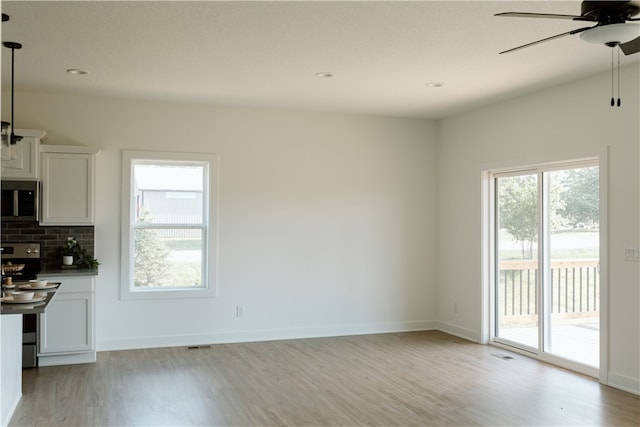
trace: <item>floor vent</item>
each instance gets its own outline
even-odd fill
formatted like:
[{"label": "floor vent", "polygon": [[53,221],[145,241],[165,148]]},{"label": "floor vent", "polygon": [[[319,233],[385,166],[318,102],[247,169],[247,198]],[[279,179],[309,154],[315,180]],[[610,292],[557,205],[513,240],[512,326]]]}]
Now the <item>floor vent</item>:
[{"label": "floor vent", "polygon": [[195,346],[187,346],[186,348],[187,350],[200,349],[204,349],[211,348],[211,346],[209,345],[197,345]]},{"label": "floor vent", "polygon": [[515,358],[512,357],[507,355],[501,354],[492,354],[492,356],[505,360],[510,360]]}]

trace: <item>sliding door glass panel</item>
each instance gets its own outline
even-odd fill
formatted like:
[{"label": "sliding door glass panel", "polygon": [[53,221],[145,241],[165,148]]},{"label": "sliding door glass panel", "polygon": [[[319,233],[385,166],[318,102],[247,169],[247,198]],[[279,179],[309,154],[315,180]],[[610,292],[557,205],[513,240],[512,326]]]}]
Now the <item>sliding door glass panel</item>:
[{"label": "sliding door glass panel", "polygon": [[495,181],[496,207],[496,270],[495,291],[496,323],[495,337],[499,340],[515,343],[535,351],[539,348],[539,333],[538,286],[539,276],[538,253],[539,229],[538,174],[522,174],[524,175],[498,177]]},{"label": "sliding door glass panel", "polygon": [[546,285],[549,318],[544,351],[560,357],[595,367],[599,366],[599,198],[598,184],[599,175],[597,166],[546,172],[544,180],[547,186],[548,210],[546,232],[549,271],[545,275],[548,279]]}]

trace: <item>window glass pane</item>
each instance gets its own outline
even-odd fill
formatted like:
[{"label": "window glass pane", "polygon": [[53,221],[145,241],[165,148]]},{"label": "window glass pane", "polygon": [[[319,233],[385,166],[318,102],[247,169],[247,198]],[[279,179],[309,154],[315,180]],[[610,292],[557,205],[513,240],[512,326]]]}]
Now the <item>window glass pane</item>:
[{"label": "window glass pane", "polygon": [[506,339],[533,348],[537,348],[539,339],[537,326],[539,313],[537,288],[538,276],[538,243],[539,239],[538,220],[538,174],[502,177],[497,179],[497,219],[496,254],[498,261],[495,295],[496,301],[496,337]]},{"label": "window glass pane", "polygon": [[552,171],[546,174],[549,188],[550,221],[547,228],[549,243],[549,271],[547,287],[550,318],[547,321],[549,328],[545,351],[581,363],[595,367],[599,367],[600,316],[599,237],[599,167],[586,167],[567,170]]},{"label": "window glass pane", "polygon": [[202,266],[204,241],[202,229],[164,228],[135,228],[134,233],[134,284],[135,288],[166,287],[203,287],[203,270]]},{"label": "window glass pane", "polygon": [[156,164],[135,164],[134,172],[135,223],[173,224],[201,224],[203,220],[203,194],[204,166]]}]

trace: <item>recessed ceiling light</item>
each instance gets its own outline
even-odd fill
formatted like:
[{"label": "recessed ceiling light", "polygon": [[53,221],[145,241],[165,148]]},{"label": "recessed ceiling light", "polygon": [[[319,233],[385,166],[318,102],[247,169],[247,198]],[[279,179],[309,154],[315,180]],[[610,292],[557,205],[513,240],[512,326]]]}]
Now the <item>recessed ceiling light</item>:
[{"label": "recessed ceiling light", "polygon": [[65,71],[69,74],[74,75],[86,75],[88,72],[86,70],[71,68],[73,69],[68,69]]},{"label": "recessed ceiling light", "polygon": [[428,82],[430,83],[426,83],[425,85],[430,88],[438,88],[444,86],[444,83],[442,82]]},{"label": "recessed ceiling light", "polygon": [[320,78],[329,78],[333,77],[333,73],[329,72],[317,72],[315,75]]}]

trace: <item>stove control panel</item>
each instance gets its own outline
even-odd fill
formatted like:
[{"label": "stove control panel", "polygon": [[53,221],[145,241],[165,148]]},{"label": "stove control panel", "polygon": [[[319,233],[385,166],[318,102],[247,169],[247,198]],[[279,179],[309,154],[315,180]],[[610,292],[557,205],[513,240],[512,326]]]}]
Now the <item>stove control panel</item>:
[{"label": "stove control panel", "polygon": [[9,259],[40,258],[40,243],[4,243],[1,247],[1,256],[2,260]]}]

